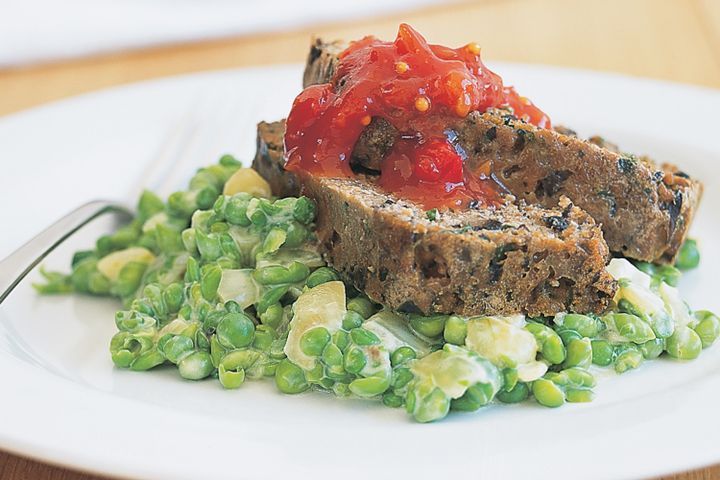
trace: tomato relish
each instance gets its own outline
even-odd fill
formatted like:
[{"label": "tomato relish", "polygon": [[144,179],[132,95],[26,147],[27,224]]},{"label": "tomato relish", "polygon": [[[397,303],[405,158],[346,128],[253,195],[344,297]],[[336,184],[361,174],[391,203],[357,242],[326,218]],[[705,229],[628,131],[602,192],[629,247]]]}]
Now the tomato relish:
[{"label": "tomato relish", "polygon": [[384,118],[399,132],[391,150],[382,161],[379,184],[387,190],[429,208],[440,207],[461,207],[472,201],[482,204],[494,204],[500,200],[500,188],[488,172],[470,172],[465,167],[465,152],[453,142],[452,126],[473,111],[484,111],[491,107],[510,108],[517,117],[542,128],[550,128],[550,120],[544,113],[510,87],[505,87],[501,78],[482,64],[479,45],[473,43],[457,49],[430,44],[409,25],[401,24],[395,42],[384,42],[370,36],[354,42],[340,54],[338,64],[330,83],[309,86],[295,100],[287,120],[285,139],[286,168],[292,172],[334,177],[351,177],[350,158],[355,144],[366,126],[375,118]]}]

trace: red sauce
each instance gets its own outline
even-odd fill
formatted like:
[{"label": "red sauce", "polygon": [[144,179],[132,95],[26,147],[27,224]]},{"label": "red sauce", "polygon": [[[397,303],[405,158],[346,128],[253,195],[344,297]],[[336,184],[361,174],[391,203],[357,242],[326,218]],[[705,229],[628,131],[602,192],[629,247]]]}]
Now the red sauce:
[{"label": "red sauce", "polygon": [[526,98],[519,96],[512,87],[505,87],[500,77],[485,67],[480,58],[480,50],[476,43],[456,49],[428,44],[422,36],[408,25],[402,23],[395,42],[384,42],[369,36],[352,44],[343,52],[331,82],[306,88],[295,100],[288,118],[285,137],[286,168],[291,171],[323,176],[348,177],[353,175],[349,162],[354,145],[365,127],[376,117],[383,117],[400,132],[391,151],[382,162],[379,184],[385,189],[429,208],[444,206],[460,207],[472,200],[485,204],[493,204],[500,200],[499,186],[487,172],[469,172],[465,167],[462,149],[453,144],[448,128],[472,111],[484,111],[492,107],[509,107],[517,117],[543,128],[550,128],[550,119]]}]

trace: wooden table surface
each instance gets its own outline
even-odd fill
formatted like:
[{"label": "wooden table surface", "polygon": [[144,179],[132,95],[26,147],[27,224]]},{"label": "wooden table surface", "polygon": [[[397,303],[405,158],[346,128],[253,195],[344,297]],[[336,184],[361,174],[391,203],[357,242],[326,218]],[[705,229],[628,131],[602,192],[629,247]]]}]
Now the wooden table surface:
[{"label": "wooden table surface", "polygon": [[[434,42],[458,46],[472,40],[481,44],[485,59],[550,64],[617,72],[720,88],[720,0],[481,0],[476,2],[436,7],[389,17],[311,28],[299,31],[153,49],[16,69],[0,70],[0,116],[61,98],[106,87],[152,78],[198,71],[304,60],[310,35],[319,34],[326,38],[356,38],[369,33],[388,38],[393,36],[400,21],[408,21]],[[77,480],[95,477],[58,468],[0,452],[0,479],[54,479]],[[663,478],[677,480],[707,480],[720,478],[720,465]]]}]

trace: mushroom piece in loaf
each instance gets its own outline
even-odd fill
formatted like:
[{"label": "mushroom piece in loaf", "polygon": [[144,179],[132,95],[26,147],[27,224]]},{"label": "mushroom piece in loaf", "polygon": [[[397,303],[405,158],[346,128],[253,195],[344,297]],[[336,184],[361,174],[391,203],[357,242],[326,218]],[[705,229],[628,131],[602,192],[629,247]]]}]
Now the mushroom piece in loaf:
[{"label": "mushroom piece in loaf", "polygon": [[[685,238],[702,194],[702,185],[671,165],[658,166],[648,158],[625,154],[598,137],[584,142],[567,129],[541,129],[520,120],[507,111],[495,109],[483,113],[474,112],[452,125],[448,125],[449,138],[464,155],[470,168],[492,173],[518,200],[551,208],[557,205],[561,197],[567,197],[577,206],[589,213],[602,228],[605,239],[611,251],[638,260],[666,263],[673,262]],[[365,172],[379,172],[382,159],[391,149],[398,133],[388,121],[375,117],[355,145],[351,162]],[[344,49],[342,42],[324,43],[317,39],[311,49],[304,77],[304,86],[331,81],[338,59],[337,55]],[[336,88],[341,89],[343,81],[339,79]]]},{"label": "mushroom piece in loaf", "polygon": [[345,279],[377,302],[400,311],[419,313],[455,313],[465,315],[524,313],[534,316],[555,314],[562,311],[599,312],[605,310],[614,293],[616,283],[604,269],[609,254],[601,232],[591,217],[565,199],[554,209],[508,204],[496,207],[440,212],[433,221],[421,207],[387,193],[376,186],[372,177],[328,178],[305,175],[301,178],[284,170],[283,145],[284,122],[261,123],[258,128],[258,147],[253,166],[270,184],[275,194],[282,196],[304,194],[314,199],[318,204],[317,233],[320,247],[326,259]]}]

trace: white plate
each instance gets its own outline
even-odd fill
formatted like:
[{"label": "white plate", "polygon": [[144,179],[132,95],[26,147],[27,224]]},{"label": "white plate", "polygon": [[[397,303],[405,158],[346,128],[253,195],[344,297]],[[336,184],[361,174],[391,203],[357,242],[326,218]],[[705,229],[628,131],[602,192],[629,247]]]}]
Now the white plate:
[{"label": "white plate", "polygon": [[[472,414],[454,414],[442,422],[426,425],[411,423],[402,412],[359,400],[337,400],[316,392],[294,397],[277,394],[271,382],[253,382],[236,391],[225,391],[215,381],[183,382],[172,368],[139,374],[113,368],[107,350],[116,302],[84,297],[37,297],[25,281],[0,310],[0,447],[50,462],[112,475],[175,478],[347,478],[531,478],[635,478],[689,469],[720,461],[720,421],[716,399],[720,393],[720,344],[692,362],[657,361],[619,377],[609,374],[599,382],[596,401],[552,410],[532,405],[494,406]],[[145,172],[146,164],[161,154],[183,159],[169,183],[179,189],[194,167],[209,163],[228,150],[248,160],[254,152],[254,124],[261,119],[274,120],[285,115],[301,81],[297,66],[204,74],[146,83],[89,95],[0,119],[0,226],[0,257],[6,254],[39,229],[73,206],[94,197],[122,198],[153,176]],[[495,69],[550,113],[555,122],[573,126],[582,134],[601,133],[631,151],[650,154],[661,161],[674,161],[706,182],[706,198],[692,231],[704,247],[702,266],[682,279],[681,288],[693,307],[720,311],[717,287],[720,193],[720,153],[715,116],[720,109],[720,94],[715,91],[647,80],[561,69],[503,64]],[[88,247],[109,222],[100,222],[82,232],[47,261],[51,268],[67,268],[72,248]]]}]

